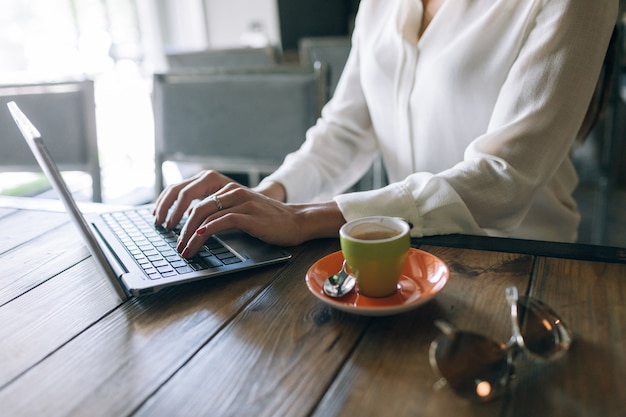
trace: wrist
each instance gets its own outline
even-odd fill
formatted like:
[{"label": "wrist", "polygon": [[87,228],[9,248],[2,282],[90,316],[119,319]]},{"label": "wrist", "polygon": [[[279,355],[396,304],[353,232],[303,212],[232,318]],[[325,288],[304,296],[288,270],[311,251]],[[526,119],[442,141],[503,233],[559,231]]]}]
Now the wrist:
[{"label": "wrist", "polygon": [[282,202],[286,202],[286,191],[283,185],[280,183],[272,181],[267,181],[266,182],[262,182],[257,186],[253,190],[268,197]]},{"label": "wrist", "polygon": [[337,204],[333,201],[328,202],[303,204],[293,205],[296,209],[298,213],[298,222],[301,228],[301,233],[304,241],[320,238],[334,237],[338,237],[339,231],[342,225],[346,222]]}]

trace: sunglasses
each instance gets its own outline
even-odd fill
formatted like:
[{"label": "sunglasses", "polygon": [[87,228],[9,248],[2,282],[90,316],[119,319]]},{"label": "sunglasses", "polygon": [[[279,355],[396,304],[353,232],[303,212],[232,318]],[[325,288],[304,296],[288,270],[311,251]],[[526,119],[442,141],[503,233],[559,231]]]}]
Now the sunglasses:
[{"label": "sunglasses", "polygon": [[429,359],[432,367],[441,377],[435,384],[435,388],[450,387],[459,395],[468,399],[481,402],[489,401],[503,393],[514,371],[514,362],[519,353],[524,353],[535,359],[542,360],[553,360],[563,355],[569,348],[573,339],[573,333],[551,308],[539,300],[527,296],[518,297],[518,289],[513,286],[506,288],[506,298],[510,308],[512,328],[512,338],[505,344],[477,333],[457,330],[445,321],[435,321],[435,325],[444,333],[430,344]]}]

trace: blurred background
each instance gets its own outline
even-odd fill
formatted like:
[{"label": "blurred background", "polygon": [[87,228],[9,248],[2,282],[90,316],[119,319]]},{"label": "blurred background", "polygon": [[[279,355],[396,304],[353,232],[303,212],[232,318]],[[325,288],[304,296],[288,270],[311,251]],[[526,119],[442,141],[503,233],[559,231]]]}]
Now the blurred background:
[{"label": "blurred background", "polygon": [[[13,0],[3,0],[0,21],[0,96],[15,97],[17,86],[52,84],[74,80],[92,80],[98,171],[101,175],[101,196],[94,198],[93,176],[83,170],[68,170],[63,173],[78,200],[97,200],[113,204],[142,204],[152,201],[155,195],[155,118],[153,95],[154,75],[173,71],[172,62],[168,57],[201,51],[270,48],[275,54],[276,65],[311,65],[302,52],[303,39],[339,40],[344,46],[352,30],[359,0]],[[582,179],[576,196],[584,215],[580,242],[626,246],[625,193],[626,175],[623,139],[624,133],[623,101],[626,94],[624,79],[624,40],[620,21],[618,25],[614,64],[610,73],[609,94],[599,119],[586,140],[573,148],[572,153]],[[44,177],[35,170],[20,170],[11,162],[13,138],[3,126],[0,136],[0,195],[54,197]],[[165,183],[180,180],[186,173],[179,165],[164,163],[163,170]],[[360,188],[381,185],[374,179]],[[340,66],[328,78],[336,79],[341,70]],[[332,93],[332,80],[327,87],[327,99]]]},{"label": "blurred background", "polygon": [[[86,78],[94,80],[98,147],[103,185],[102,197],[104,202],[133,204],[152,200],[154,192],[154,126],[150,93],[153,73],[168,71],[165,54],[198,50],[272,46],[277,48],[283,61],[298,61],[298,39],[308,36],[346,36],[350,31],[358,1],[347,0],[293,0],[285,1],[263,0],[29,0],[3,0],[0,23],[0,84],[5,85],[61,81]],[[46,181],[37,173],[0,172],[0,194],[17,195],[35,195],[46,189]],[[90,177],[79,172],[66,172],[65,176],[72,184],[78,199],[91,199]]]}]

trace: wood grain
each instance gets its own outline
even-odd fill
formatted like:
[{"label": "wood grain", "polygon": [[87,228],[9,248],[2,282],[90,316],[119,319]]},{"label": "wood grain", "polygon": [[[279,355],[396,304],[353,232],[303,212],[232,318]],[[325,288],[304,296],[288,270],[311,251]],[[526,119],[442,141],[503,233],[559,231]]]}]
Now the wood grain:
[{"label": "wood grain", "polygon": [[[138,411],[137,416],[201,415],[264,416],[308,416],[369,323],[371,319],[346,314],[325,306],[308,292],[304,280],[305,272],[314,261],[331,252],[323,248],[328,244],[322,241],[308,244],[297,264],[293,263],[213,340],[209,343],[165,386]],[[338,248],[333,240],[333,249]]]},{"label": "wood grain", "polygon": [[429,365],[428,353],[430,344],[439,334],[433,323],[438,319],[445,320],[460,329],[476,331],[505,342],[511,334],[507,305],[504,296],[504,290],[508,285],[527,286],[532,268],[532,258],[528,256],[461,249],[422,247],[440,258],[450,266],[452,273],[450,282],[436,299],[408,314],[375,320],[367,332],[316,410],[315,416],[357,415],[362,416],[461,415],[475,413],[482,416],[497,415],[502,405],[500,401],[486,405],[472,404],[458,397],[449,389],[435,391],[432,386],[439,378]]},{"label": "wood grain", "polygon": [[[452,274],[450,282],[434,300],[412,311],[391,317],[369,318],[338,312],[310,294],[303,279],[307,270],[316,260],[340,248],[337,239],[320,239],[288,250],[295,256],[290,262],[165,290],[154,295],[121,303],[94,263],[65,214],[12,208],[0,209],[0,263],[3,267],[0,285],[0,415],[5,416],[294,416],[544,416],[626,416],[626,397],[623,384],[626,379],[626,263],[568,259],[564,245],[510,243],[508,239],[481,241],[455,236],[460,247],[444,244],[445,239],[412,241],[448,263]],[[440,334],[432,322],[440,318],[460,329],[474,331],[505,343],[511,335],[509,312],[503,290],[510,285],[550,304],[573,330],[576,338],[569,353],[555,362],[536,362],[523,355],[516,364],[517,374],[505,396],[489,404],[473,404],[458,397],[448,388],[433,390],[437,376],[428,363],[429,343]]]},{"label": "wood grain", "polygon": [[549,363],[526,360],[520,368],[524,370],[517,380],[518,384],[511,409],[523,407],[527,415],[574,416],[626,416],[626,391],[623,386],[626,379],[626,306],[626,265],[581,261],[569,261],[541,258],[538,262],[531,290],[531,295],[545,302],[553,308],[574,332],[574,342],[570,351],[563,357],[553,363]]},{"label": "wood grain", "polygon": [[[45,233],[19,246],[0,255],[0,263],[3,267],[3,272],[0,276],[0,306],[32,289],[88,257],[89,253],[73,224],[67,223],[56,227],[53,233]],[[59,235],[65,237],[61,245]]]},{"label": "wood grain", "polygon": [[51,279],[0,308],[0,347],[0,388],[59,348],[90,326],[96,321],[117,307],[117,299],[114,291],[109,285],[106,279],[97,272],[93,259],[89,259]]},{"label": "wood grain", "polygon": [[[16,337],[31,338],[34,350],[26,355],[42,361],[32,368],[14,365],[11,370],[2,370],[3,379],[23,373],[9,385],[0,390],[0,403],[10,416],[29,416],[41,414],[59,416],[109,416],[128,415],[184,365],[252,299],[272,280],[281,266],[265,267],[253,274],[248,272],[168,289],[146,298],[132,300],[119,307],[109,300],[116,300],[113,291],[102,277],[95,277],[97,288],[79,289],[65,301],[55,290],[46,290],[53,283],[41,285],[40,301],[30,300],[37,311],[53,308],[52,312],[45,314],[28,313],[7,331],[7,345],[22,346],[28,345],[23,341],[16,341]],[[81,266],[89,263],[90,259],[71,269],[73,275],[85,273]],[[9,305],[15,313],[26,307],[21,303],[13,302]],[[63,275],[51,280],[60,286],[68,285],[59,281]],[[47,298],[60,301],[52,307],[46,302]],[[45,352],[52,353],[44,360],[38,355]],[[0,363],[7,363],[9,358],[2,356]],[[0,309],[0,318],[4,323],[3,309]],[[5,343],[3,339],[0,352],[4,352]],[[67,341],[64,345],[54,347],[61,341]],[[85,265],[87,269],[93,270],[93,266]]]},{"label": "wood grain", "polygon": [[48,213],[33,211],[22,210],[0,218],[0,254],[30,240],[35,237],[54,229],[64,223],[70,222],[67,213]]}]

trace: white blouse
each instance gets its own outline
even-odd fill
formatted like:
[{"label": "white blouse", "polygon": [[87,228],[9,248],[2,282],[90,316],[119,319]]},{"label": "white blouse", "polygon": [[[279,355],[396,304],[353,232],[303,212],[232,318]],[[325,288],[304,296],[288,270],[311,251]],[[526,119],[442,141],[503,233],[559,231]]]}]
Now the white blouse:
[{"label": "white blouse", "polygon": [[[356,20],[352,51],[334,95],[314,127],[310,128],[300,150],[287,156],[282,166],[265,180],[283,183],[290,203],[334,198],[346,220],[371,215],[403,216],[413,224],[412,236],[457,233],[566,241],[576,240],[579,216],[572,193],[577,184],[577,176],[568,154],[590,101],[617,16],[618,1],[562,0],[446,0],[419,40],[417,35],[422,17],[422,3],[418,0],[362,0]],[[353,185],[366,171],[377,154],[381,154],[391,184],[381,189],[337,195]]]}]

